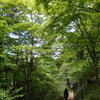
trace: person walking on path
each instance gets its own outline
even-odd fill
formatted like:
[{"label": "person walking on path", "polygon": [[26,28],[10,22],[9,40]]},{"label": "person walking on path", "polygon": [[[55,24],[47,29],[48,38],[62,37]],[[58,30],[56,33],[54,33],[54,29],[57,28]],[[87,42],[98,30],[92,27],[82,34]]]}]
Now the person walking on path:
[{"label": "person walking on path", "polygon": [[67,100],[68,96],[68,91],[66,87],[64,91],[64,96],[65,100]]}]

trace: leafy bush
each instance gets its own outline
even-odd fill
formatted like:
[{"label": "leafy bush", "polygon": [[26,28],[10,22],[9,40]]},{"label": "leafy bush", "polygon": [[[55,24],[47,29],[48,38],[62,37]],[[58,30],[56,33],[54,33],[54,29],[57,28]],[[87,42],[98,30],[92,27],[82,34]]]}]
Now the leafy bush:
[{"label": "leafy bush", "polygon": [[12,94],[11,91],[13,90],[9,89],[7,90],[1,89],[0,90],[0,100],[12,100],[18,97],[22,97],[24,95],[19,95],[18,92],[23,88],[18,88],[20,89],[16,89],[15,92],[14,90]]}]

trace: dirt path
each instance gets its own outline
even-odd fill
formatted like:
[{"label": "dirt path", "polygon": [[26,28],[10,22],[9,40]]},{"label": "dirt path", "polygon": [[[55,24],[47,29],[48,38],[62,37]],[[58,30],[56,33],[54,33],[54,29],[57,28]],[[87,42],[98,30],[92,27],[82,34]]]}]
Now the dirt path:
[{"label": "dirt path", "polygon": [[[67,100],[74,100],[74,94],[75,93],[71,92],[70,93]],[[64,98],[60,98],[59,100],[66,100]]]},{"label": "dirt path", "polygon": [[[71,92],[68,97],[68,100],[74,100],[74,94],[75,93]],[[63,100],[64,100],[64,99],[63,98]]]},{"label": "dirt path", "polygon": [[74,93],[72,91],[69,95],[68,100],[74,100]]}]

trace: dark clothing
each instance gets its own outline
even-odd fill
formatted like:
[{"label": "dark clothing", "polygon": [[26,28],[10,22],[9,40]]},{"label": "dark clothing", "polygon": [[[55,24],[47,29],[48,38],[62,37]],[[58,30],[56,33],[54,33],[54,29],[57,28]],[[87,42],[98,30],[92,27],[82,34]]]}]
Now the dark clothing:
[{"label": "dark clothing", "polygon": [[67,87],[64,92],[64,96],[65,100],[67,100],[68,96],[68,92]]}]

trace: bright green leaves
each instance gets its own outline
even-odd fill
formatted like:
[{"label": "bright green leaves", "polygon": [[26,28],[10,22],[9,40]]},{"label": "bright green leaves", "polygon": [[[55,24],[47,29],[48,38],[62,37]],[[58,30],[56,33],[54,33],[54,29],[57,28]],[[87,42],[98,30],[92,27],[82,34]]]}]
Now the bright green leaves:
[{"label": "bright green leaves", "polygon": [[[1,85],[0,83],[1,88],[7,89],[8,88],[12,86],[13,86],[13,90],[11,90],[11,92],[15,90],[17,88],[23,87],[25,89],[21,90],[21,93],[26,93],[25,96],[25,98],[23,96],[23,99],[27,98],[26,99],[30,98],[34,99],[36,98],[37,100],[39,96],[36,97],[35,94],[33,98],[33,95],[36,91],[34,92],[33,88],[37,88],[37,95],[38,94],[43,92],[43,97],[42,95],[43,100],[47,94],[46,91],[49,90],[49,86],[51,86],[52,77],[49,75],[51,75],[55,73],[56,69],[56,67],[54,67],[54,63],[52,63],[52,68],[51,65],[51,59],[53,62],[52,53],[56,50],[51,49],[45,40],[42,35],[43,35],[43,26],[44,22],[42,22],[46,19],[39,9],[37,11],[35,7],[34,9],[34,4],[31,4],[34,2],[27,0],[8,0],[4,1],[2,0],[2,8],[0,11],[1,16],[0,17],[3,20],[0,20],[0,65],[0,78],[2,81]],[[21,96],[17,93],[15,94],[12,94],[17,97],[16,94],[18,94],[19,98]],[[41,84],[45,86],[42,89]],[[26,95],[28,92],[28,98],[27,95]],[[46,59],[44,60],[40,60],[42,59]],[[47,48],[45,47],[49,47],[50,48]],[[38,89],[39,87],[40,91]],[[0,91],[1,93],[3,92],[1,91]],[[46,61],[47,63],[44,62]],[[46,65],[49,64],[48,66]],[[52,74],[51,73],[52,70]],[[47,85],[48,83],[48,87]]]},{"label": "bright green leaves", "polygon": [[54,0],[35,0],[36,4],[36,5],[40,6],[42,4],[43,5],[45,9],[47,9],[50,2]]},{"label": "bright green leaves", "polygon": [[[13,87],[10,87],[10,88],[6,90],[2,89],[0,89],[0,100],[4,99],[7,100],[12,100],[19,97],[23,97],[24,94],[16,95],[14,94],[17,94],[20,90],[21,92],[22,88],[16,89],[15,92],[14,90],[12,94],[11,91]],[[12,97],[12,95],[13,95],[13,96]],[[15,95],[15,96],[14,97],[14,95]]]},{"label": "bright green leaves", "polygon": [[[58,76],[60,80],[65,80],[66,77],[70,78],[74,82],[78,82],[80,78],[85,79],[85,77],[91,78],[96,75],[94,75],[94,68],[99,67],[99,51],[100,37],[99,33],[100,19],[99,21],[100,14],[98,13],[100,4],[98,2],[94,3],[94,0],[66,0],[36,0],[32,1],[22,0],[7,0],[2,2],[1,9],[0,11],[2,20],[0,20],[0,46],[2,50],[2,54],[0,55],[0,59],[3,64],[1,64],[1,70],[3,69],[3,73],[7,75],[8,80],[4,77],[8,83],[9,82],[13,83],[14,88],[26,85],[22,91],[22,92],[29,93],[27,98],[34,93],[33,87],[37,89],[37,94],[42,91],[44,93],[41,89],[50,90],[45,84],[51,84],[50,80],[57,80]],[[9,73],[6,73],[5,69],[9,68]],[[48,10],[43,10],[43,6],[46,8]],[[35,3],[37,4],[35,8]],[[20,81],[22,83],[19,85]],[[43,85],[43,88],[40,86]],[[17,73],[17,69],[19,72]],[[2,76],[1,72],[0,76]],[[81,77],[86,76],[83,78]]]},{"label": "bright green leaves", "polygon": [[[90,70],[82,63],[76,65],[75,63],[76,61],[79,62],[82,60],[84,63],[85,61],[90,62],[93,64],[87,63],[91,65],[87,66],[93,68],[92,70],[96,69],[95,71],[98,70],[98,64],[95,64],[98,62],[99,48],[99,41],[100,37],[99,33],[100,27],[99,29],[100,23],[100,19],[99,21],[100,14],[98,13],[99,11],[100,5],[98,0],[94,1],[96,0],[71,0],[63,1],[65,0],[60,0],[52,1],[50,0],[46,3],[49,4],[49,9],[47,13],[49,17],[50,20],[46,23],[45,32],[47,37],[50,36],[50,40],[53,42],[49,41],[50,45],[54,45],[57,43],[56,40],[57,38],[61,36],[62,37],[57,40],[61,47],[60,58],[58,59],[63,59],[64,62],[69,62],[67,63],[73,62],[75,70],[75,74],[76,73],[78,72],[81,77],[82,66],[88,70],[84,70],[84,73],[88,71]],[[78,55],[77,55],[81,50],[83,51],[82,54]],[[42,3],[40,2],[41,4],[45,3],[43,0]],[[70,51],[74,51],[74,55],[72,52]],[[94,74],[93,71],[92,72],[92,74]],[[74,72],[72,72],[73,74],[74,76]],[[78,67],[79,69],[79,70],[77,69]],[[73,30],[74,28],[74,32]],[[97,49],[98,47],[98,51]],[[94,65],[96,66],[93,66]]]},{"label": "bright green leaves", "polygon": [[0,20],[0,53],[3,52],[4,48],[5,50],[4,42],[8,36],[8,33],[13,32],[13,29],[6,24],[8,23],[4,20]]},{"label": "bright green leaves", "polygon": [[2,4],[1,15],[4,20],[6,20],[9,25],[10,25],[21,22],[22,21],[24,21],[25,23],[26,17],[25,15],[28,14],[25,12],[28,12],[28,7],[29,9],[28,4],[30,3],[26,2],[28,0],[20,0],[22,1],[18,0],[17,1],[11,0],[13,1],[9,0],[6,0],[8,1],[3,1]]},{"label": "bright green leaves", "polygon": [[41,24],[37,24],[33,23],[31,27],[28,28],[29,33],[30,32],[35,36],[39,38],[43,37],[42,36],[43,30],[43,26]]},{"label": "bright green leaves", "polygon": [[[75,61],[75,60],[70,63],[69,63],[69,67],[68,67],[68,74],[69,76],[68,76],[70,78],[71,81],[76,82],[79,81],[83,77],[83,79],[86,79],[86,77],[88,77],[87,72],[88,71],[87,68],[89,67],[89,64],[87,60],[78,60],[78,61]],[[85,76],[86,74],[87,76]],[[83,76],[85,76],[85,78]],[[88,67],[87,66],[88,66]]]},{"label": "bright green leaves", "polygon": [[0,20],[0,38],[1,36],[0,40],[7,35],[8,32],[12,32],[13,31],[7,24],[5,20]]},{"label": "bright green leaves", "polygon": [[28,27],[29,29],[32,25],[32,22],[25,22],[27,23],[23,22],[22,23],[14,24],[16,25],[12,26],[13,29],[17,31],[17,30],[24,31],[28,31]]}]

